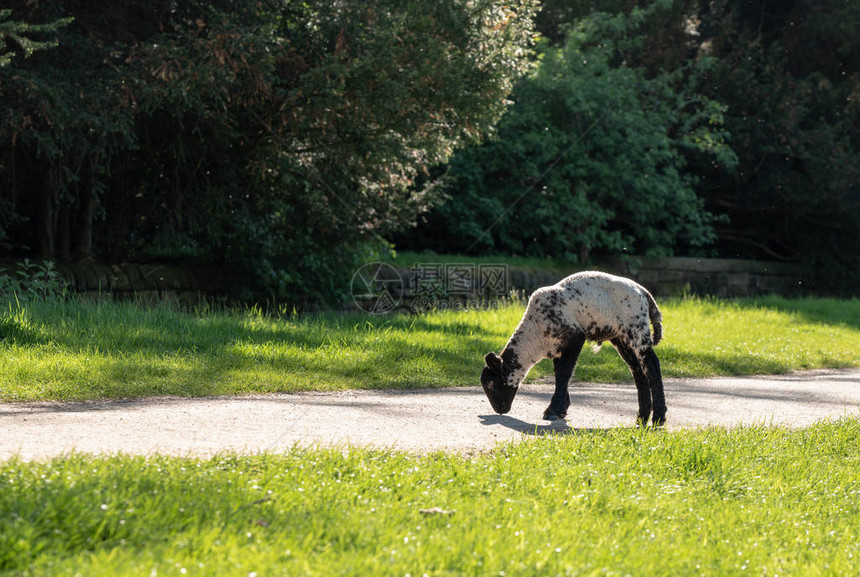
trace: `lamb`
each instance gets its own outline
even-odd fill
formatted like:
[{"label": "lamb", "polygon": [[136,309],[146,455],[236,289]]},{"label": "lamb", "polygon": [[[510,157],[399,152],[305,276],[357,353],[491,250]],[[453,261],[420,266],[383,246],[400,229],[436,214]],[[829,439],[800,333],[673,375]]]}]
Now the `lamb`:
[{"label": "lamb", "polygon": [[[637,390],[639,406],[638,421],[643,427],[647,424],[653,408],[652,424],[659,427],[665,423],[666,409],[660,364],[653,348],[662,339],[662,316],[653,297],[644,287],[629,279],[595,271],[575,273],[554,285],[538,289],[531,296],[523,317],[499,356],[492,351],[484,357],[485,363],[481,376],[481,384],[494,410],[500,415],[509,411],[519,386],[531,368],[544,357],[553,359],[555,390],[549,405],[542,416],[546,420],[565,419],[570,403],[568,385],[585,340],[596,341],[598,347],[605,341],[610,341],[631,370]],[[649,329],[649,318],[653,328],[653,337]]]}]

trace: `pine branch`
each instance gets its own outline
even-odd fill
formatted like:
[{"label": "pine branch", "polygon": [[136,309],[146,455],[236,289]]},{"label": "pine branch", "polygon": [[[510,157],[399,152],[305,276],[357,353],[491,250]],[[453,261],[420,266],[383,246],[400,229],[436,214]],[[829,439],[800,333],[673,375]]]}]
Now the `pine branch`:
[{"label": "pine branch", "polygon": [[43,34],[54,34],[74,20],[70,17],[58,19],[53,22],[44,24],[32,24],[20,21],[11,20],[12,9],[0,9],[0,68],[10,64],[15,54],[14,48],[10,47],[10,43],[17,46],[22,53],[24,58],[28,58],[38,51],[53,48],[58,45],[58,40],[54,39],[48,40],[36,40],[28,36]]}]

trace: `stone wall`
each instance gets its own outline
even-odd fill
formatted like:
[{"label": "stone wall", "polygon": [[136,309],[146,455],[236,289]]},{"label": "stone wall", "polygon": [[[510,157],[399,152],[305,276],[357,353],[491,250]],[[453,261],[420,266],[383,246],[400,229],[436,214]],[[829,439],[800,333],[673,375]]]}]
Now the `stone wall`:
[{"label": "stone wall", "polygon": [[[688,294],[734,297],[767,294],[791,295],[815,290],[796,266],[771,262],[722,259],[670,258],[661,259],[627,258],[608,260],[593,268],[635,279],[657,296],[677,296]],[[57,265],[56,269],[73,291],[94,297],[107,296],[155,301],[159,300],[197,304],[204,298],[228,304],[236,304],[249,295],[242,295],[235,271],[215,266],[192,266],[141,264],[103,265],[82,263]],[[515,268],[500,265],[504,270],[504,295],[514,291],[525,296],[538,287],[553,284],[577,269],[553,271]],[[419,283],[414,282],[415,267],[393,266],[402,280],[401,286],[390,295],[398,301],[399,308],[410,308],[415,299],[428,294]],[[438,290],[434,296],[447,298],[450,292],[455,296],[491,299],[499,297],[499,291],[487,290],[478,274],[460,276],[456,290]],[[0,263],[0,273],[15,274],[15,263]],[[288,303],[301,309],[310,299],[299,297]],[[352,308],[354,303],[346,302],[344,308]],[[477,272],[483,265],[474,265]]]},{"label": "stone wall", "polygon": [[[367,312],[385,312],[396,309],[418,311],[436,308],[462,309],[489,306],[514,294],[525,297],[537,288],[553,284],[578,270],[538,270],[508,267],[503,265],[465,263],[419,263],[410,267],[376,264],[358,273],[354,279],[353,304]],[[608,260],[592,268],[632,278],[647,288],[657,297],[691,295],[729,297],[744,297],[768,294],[793,295],[811,291],[798,268],[780,263],[723,259],[672,258],[659,259],[628,258]],[[361,273],[363,284],[355,282]]]},{"label": "stone wall", "polygon": [[[57,264],[54,268],[71,291],[91,298],[110,297],[135,299],[148,302],[164,301],[197,304],[203,299],[214,299],[225,303],[236,302],[241,294],[235,280],[235,275],[218,266],[189,266],[150,264],[130,264],[106,265],[87,263],[71,264]],[[15,276],[18,270],[17,262],[2,262],[0,266],[0,274]]]},{"label": "stone wall", "polygon": [[706,259],[673,257],[660,259],[642,259],[634,258],[624,261],[617,259],[607,262],[605,270],[635,279],[657,296],[678,296],[684,294],[709,295],[724,297],[752,296],[766,294],[794,295],[815,289],[798,266],[776,262],[727,259]]}]

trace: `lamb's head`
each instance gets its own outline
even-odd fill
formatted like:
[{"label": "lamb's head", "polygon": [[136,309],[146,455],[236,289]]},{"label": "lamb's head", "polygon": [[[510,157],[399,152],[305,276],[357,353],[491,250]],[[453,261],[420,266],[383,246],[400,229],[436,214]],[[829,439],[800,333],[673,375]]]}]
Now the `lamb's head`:
[{"label": "lamb's head", "polygon": [[485,366],[482,371],[481,378],[481,383],[484,391],[494,411],[499,414],[504,414],[510,411],[512,403],[518,389],[518,386],[510,386],[505,375],[502,360],[496,353],[490,352],[485,357]]}]

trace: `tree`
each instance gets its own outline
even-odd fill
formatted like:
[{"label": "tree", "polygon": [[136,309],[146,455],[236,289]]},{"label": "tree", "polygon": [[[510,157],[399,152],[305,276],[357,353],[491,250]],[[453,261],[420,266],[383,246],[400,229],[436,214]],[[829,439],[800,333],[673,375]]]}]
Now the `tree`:
[{"label": "tree", "polygon": [[745,2],[725,0],[702,7],[699,43],[700,49],[718,59],[705,90],[711,97],[730,104],[724,120],[741,163],[733,174],[704,175],[702,190],[710,209],[728,215],[728,221],[718,229],[719,249],[724,255],[782,260],[807,264],[821,280],[818,289],[856,294],[860,284],[860,170],[860,108],[857,96],[860,92],[860,39],[856,34],[860,5],[838,1]]},{"label": "tree", "polygon": [[0,9],[0,68],[9,65],[16,53],[15,46],[25,59],[38,51],[56,47],[57,40],[38,40],[30,37],[33,35],[39,36],[44,34],[55,35],[60,28],[69,24],[73,20],[69,18],[62,19],[46,24],[36,25],[21,21],[11,20],[12,9]]},{"label": "tree", "polygon": [[[56,35],[61,28],[68,25],[72,20],[71,18],[59,19],[53,22],[42,24],[31,24],[23,21],[11,19],[12,9],[0,9],[0,68],[8,67],[17,55],[27,58],[39,51],[56,47],[58,41],[51,39],[38,41],[38,37]],[[9,224],[17,219],[14,209],[15,199],[13,194],[12,198],[0,196],[0,243],[7,237],[6,232]],[[7,167],[0,161],[0,172],[4,172]],[[0,84],[0,92],[4,86]]]},{"label": "tree", "polygon": [[387,0],[338,0],[230,2],[122,0],[106,8],[80,0],[57,0],[35,3],[19,0],[12,7],[14,20],[38,22],[74,14],[75,20],[59,37],[60,50],[39,54],[12,69],[1,69],[0,162],[8,167],[0,178],[0,226],[8,235],[7,254],[40,254],[45,258],[111,260],[171,257],[243,264],[271,289],[316,291],[336,284],[335,275],[370,241],[409,222],[429,199],[409,186],[426,167],[446,160],[454,148],[488,133],[505,108],[512,82],[526,69],[534,9],[532,0],[445,0],[427,5]]},{"label": "tree", "polygon": [[714,240],[713,220],[695,191],[696,178],[686,170],[689,157],[731,165],[736,161],[720,128],[723,106],[699,94],[698,87],[713,62],[707,59],[687,63],[681,68],[649,77],[644,69],[627,66],[624,54],[641,50],[646,41],[639,31],[661,11],[659,2],[646,10],[635,8],[627,14],[593,13],[570,27],[560,48],[543,44],[535,72],[520,82],[515,92],[516,103],[502,120],[496,141],[465,151],[453,158],[445,181],[450,200],[431,215],[420,242],[425,243],[432,234],[444,240],[439,250],[508,252],[589,261],[594,252],[663,255],[700,250]]}]

